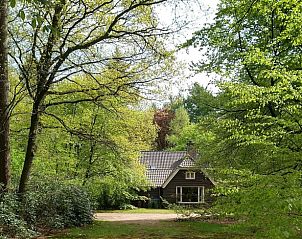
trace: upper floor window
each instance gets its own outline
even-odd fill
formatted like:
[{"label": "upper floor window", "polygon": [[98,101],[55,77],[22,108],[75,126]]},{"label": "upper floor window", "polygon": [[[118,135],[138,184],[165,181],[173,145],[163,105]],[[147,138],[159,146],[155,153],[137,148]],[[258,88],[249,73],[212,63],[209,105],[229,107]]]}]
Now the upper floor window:
[{"label": "upper floor window", "polygon": [[195,172],[189,171],[188,170],[185,174],[185,179],[195,179]]}]

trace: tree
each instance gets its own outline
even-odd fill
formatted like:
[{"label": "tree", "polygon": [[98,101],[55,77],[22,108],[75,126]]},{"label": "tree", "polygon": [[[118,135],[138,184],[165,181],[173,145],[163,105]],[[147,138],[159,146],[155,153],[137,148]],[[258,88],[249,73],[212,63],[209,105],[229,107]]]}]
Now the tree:
[{"label": "tree", "polygon": [[172,120],[174,117],[174,112],[168,108],[163,108],[165,109],[156,110],[154,114],[154,122],[158,127],[158,134],[156,139],[155,142],[157,150],[163,150],[167,148],[168,146],[167,136],[171,133],[171,129],[170,125]]},{"label": "tree", "polygon": [[[125,203],[129,203],[130,199],[134,199],[136,195],[135,189],[141,189],[146,185],[143,168],[137,161],[140,150],[149,150],[154,139],[156,131],[152,121],[152,112],[141,112],[123,105],[116,99],[108,99],[102,103],[106,105],[106,109],[90,103],[86,102],[75,105],[61,105],[53,108],[48,114],[55,114],[57,119],[64,122],[64,126],[57,120],[50,118],[45,115],[40,119],[44,129],[40,132],[38,139],[38,149],[36,153],[35,165],[33,168],[34,179],[38,177],[55,177],[62,178],[62,181],[72,181],[77,184],[81,184],[88,189],[91,195],[99,205],[99,207],[118,207]],[[47,173],[43,168],[47,164]]]},{"label": "tree", "polygon": [[[250,222],[258,227],[265,227],[262,223],[265,219],[268,225],[263,232],[274,238],[295,237],[301,229],[301,223],[302,208],[300,198],[301,186],[295,182],[300,180],[302,167],[301,162],[301,87],[302,83],[301,70],[301,42],[302,36],[299,27],[302,16],[299,10],[302,6],[300,1],[256,1],[234,0],[232,1],[221,1],[215,21],[196,33],[192,40],[187,43],[206,49],[207,60],[194,64],[200,70],[217,73],[228,80],[219,84],[221,90],[227,99],[221,110],[219,117],[201,123],[206,127],[210,127],[215,134],[214,142],[210,157],[216,167],[230,168],[238,171],[226,170],[228,177],[235,174],[233,193],[229,194],[232,203],[231,207],[224,206],[229,212],[246,216]],[[282,216],[282,223],[276,219],[276,215]]]},{"label": "tree", "polygon": [[[139,151],[144,150],[149,150],[155,138],[156,129],[153,123],[153,111],[139,111],[136,104],[140,104],[139,99],[127,98],[123,95],[102,100],[102,106],[91,102],[83,102],[76,104],[63,104],[49,108],[41,117],[39,134],[37,138],[37,147],[28,190],[35,188],[35,184],[56,179],[64,184],[71,184],[85,187],[89,192],[92,199],[102,207],[107,206],[118,206],[135,198],[136,194],[135,188],[142,188],[146,185],[143,168],[138,163]],[[16,106],[11,122],[12,134],[12,149],[14,174],[19,174],[22,159],[21,155],[26,145],[26,134],[29,123],[30,111],[28,107],[29,96]],[[53,89],[57,91],[68,90],[69,84],[64,82]],[[85,78],[74,78],[79,84],[85,82]],[[72,100],[74,95],[65,95],[64,100]],[[103,196],[107,198],[112,195],[112,200],[102,202]]]},{"label": "tree", "polygon": [[17,1],[13,0],[10,1],[6,0],[2,0],[0,3],[0,61],[0,187],[0,191],[7,191],[9,185],[10,179],[10,164],[11,160],[10,155],[10,115],[12,110],[14,106],[14,100],[10,101],[9,96],[9,92],[10,84],[8,72],[8,55],[9,51],[8,40],[8,3],[10,3],[11,7],[15,7]]},{"label": "tree", "polygon": [[9,184],[10,176],[10,156],[9,133],[9,90],[8,67],[8,42],[7,35],[8,37],[7,26],[8,4],[8,0],[1,0],[0,5],[0,192],[6,191]]},{"label": "tree", "polygon": [[[299,151],[299,146],[290,145],[295,138],[300,134],[300,122],[296,119],[300,114],[300,100],[299,96],[301,80],[299,67],[301,63],[297,59],[301,53],[296,38],[292,36],[298,16],[289,14],[285,17],[285,13],[294,11],[298,5],[284,1],[276,3],[270,1],[266,3],[257,1],[252,3],[244,1],[223,2],[220,6],[220,10],[217,16],[217,21],[206,30],[196,34],[196,44],[209,47],[209,64],[201,63],[200,67],[205,70],[210,70],[210,64],[223,75],[231,77],[232,82],[220,83],[220,87],[229,98],[223,108],[227,120],[234,119],[233,124],[239,125],[238,130],[234,129],[234,125],[230,125],[231,135],[238,135],[239,142],[244,137],[243,132],[247,133],[245,141],[254,141],[256,136],[262,142],[272,143],[278,147],[293,151]],[[228,43],[227,47],[223,47],[225,39]],[[266,31],[260,32],[256,30],[261,28]],[[229,18],[233,20],[227,24],[228,19]],[[266,137],[262,137],[265,133]],[[254,136],[248,139],[252,135]]]},{"label": "tree", "polygon": [[[32,104],[31,122],[28,137],[27,150],[19,187],[19,193],[23,193],[28,180],[35,152],[37,134],[39,130],[40,117],[50,108],[62,104],[76,104],[82,102],[94,102],[102,107],[102,100],[108,97],[114,97],[120,94],[138,96],[140,88],[169,72],[166,62],[170,55],[164,48],[159,36],[168,33],[168,29],[160,29],[153,13],[154,6],[165,2],[165,0],[153,1],[149,0],[131,1],[62,1],[50,2],[47,6],[37,3],[28,4],[23,10],[26,16],[34,13],[39,15],[32,21],[17,22],[11,31],[15,49],[11,54],[20,73],[20,79],[31,98]],[[54,91],[54,87],[66,81],[72,86],[66,91]],[[79,84],[73,80],[76,75],[86,75],[86,81]],[[65,100],[64,96],[69,94],[73,95],[72,100]],[[116,75],[107,75],[110,70],[114,70]],[[99,76],[106,80],[100,81]]]},{"label": "tree", "polygon": [[[190,124],[189,116],[186,110],[183,106],[180,106],[179,108],[175,110],[174,118],[171,120],[170,127],[171,130],[170,133],[167,138],[168,142],[172,145],[175,145],[179,138],[182,134],[186,127],[188,127]],[[190,139],[187,139],[187,143],[188,143]],[[183,148],[183,150],[186,150],[186,148]]]},{"label": "tree", "polygon": [[215,110],[218,106],[215,98],[213,94],[203,87],[198,84],[199,83],[194,83],[193,87],[190,89],[189,94],[184,101],[184,103],[185,107],[189,114],[190,118],[191,121],[196,123],[200,117],[206,116]]}]

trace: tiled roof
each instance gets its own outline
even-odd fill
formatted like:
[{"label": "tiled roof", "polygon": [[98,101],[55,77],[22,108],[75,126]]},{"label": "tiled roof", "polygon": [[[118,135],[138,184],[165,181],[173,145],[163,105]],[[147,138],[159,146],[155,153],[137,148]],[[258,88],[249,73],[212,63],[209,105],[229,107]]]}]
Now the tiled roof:
[{"label": "tiled roof", "polygon": [[149,169],[151,170],[147,170],[146,175],[148,179],[151,183],[152,185],[150,186],[161,186],[172,172],[172,170],[159,169],[153,170],[155,169]]},{"label": "tiled roof", "polygon": [[140,162],[146,165],[147,169],[173,169],[177,167],[181,162],[180,161],[187,155],[186,151],[171,152],[159,151],[142,151],[141,153]]},{"label": "tiled roof", "polygon": [[161,186],[166,180],[173,171],[179,167],[190,167],[194,166],[194,161],[189,158],[186,151],[169,152],[161,151],[142,151],[141,153],[140,162],[146,166],[146,175],[148,180],[155,186]]}]

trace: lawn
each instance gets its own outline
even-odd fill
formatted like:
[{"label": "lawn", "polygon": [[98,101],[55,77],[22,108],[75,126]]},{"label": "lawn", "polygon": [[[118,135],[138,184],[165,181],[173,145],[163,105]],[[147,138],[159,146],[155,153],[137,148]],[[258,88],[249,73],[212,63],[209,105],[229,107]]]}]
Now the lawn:
[{"label": "lawn", "polygon": [[59,235],[53,236],[50,238],[63,239],[79,238],[94,239],[133,239],[186,239],[249,239],[253,238],[246,228],[237,228],[231,225],[225,225],[202,222],[182,221],[184,222],[171,221],[167,221],[143,223],[131,223],[113,222],[95,221],[92,225],[80,228],[73,228]]}]

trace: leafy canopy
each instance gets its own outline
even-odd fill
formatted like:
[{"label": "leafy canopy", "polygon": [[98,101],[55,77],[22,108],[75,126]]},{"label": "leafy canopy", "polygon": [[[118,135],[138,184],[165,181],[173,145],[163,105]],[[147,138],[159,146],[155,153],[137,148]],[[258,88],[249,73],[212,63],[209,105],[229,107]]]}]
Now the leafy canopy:
[{"label": "leafy canopy", "polygon": [[[219,89],[224,101],[216,115],[201,119],[199,124],[205,129],[210,130],[215,134],[209,142],[212,146],[204,152],[205,160],[211,160],[212,165],[223,170],[227,168],[249,172],[247,179],[243,185],[239,179],[230,180],[235,184],[236,190],[227,193],[230,207],[226,206],[221,209],[248,218],[248,222],[263,230],[258,230],[259,234],[265,234],[273,238],[296,238],[302,229],[299,220],[302,211],[301,202],[301,173],[302,169],[301,158],[301,139],[302,135],[301,106],[302,85],[301,64],[301,37],[302,3],[298,1],[279,0],[281,1],[265,0],[248,1],[244,0],[222,0],[219,5],[215,20],[199,31],[186,44],[195,46],[205,50],[205,60],[198,62],[194,65],[198,71],[213,72],[220,75]],[[234,171],[230,170],[225,177],[220,173],[222,185],[229,186],[225,178],[231,179]],[[275,219],[278,214],[281,220]],[[268,222],[264,226],[263,221]]]}]

